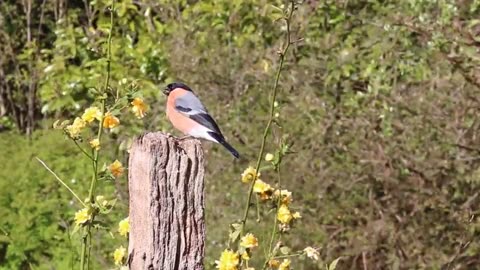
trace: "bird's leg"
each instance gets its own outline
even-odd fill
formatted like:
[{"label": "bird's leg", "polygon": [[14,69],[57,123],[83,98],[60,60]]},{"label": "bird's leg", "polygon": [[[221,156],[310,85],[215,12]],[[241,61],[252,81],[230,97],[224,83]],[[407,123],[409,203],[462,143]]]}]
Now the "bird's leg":
[{"label": "bird's leg", "polygon": [[196,138],[190,135],[188,135],[175,139],[178,141],[182,141],[188,139],[192,139]]}]

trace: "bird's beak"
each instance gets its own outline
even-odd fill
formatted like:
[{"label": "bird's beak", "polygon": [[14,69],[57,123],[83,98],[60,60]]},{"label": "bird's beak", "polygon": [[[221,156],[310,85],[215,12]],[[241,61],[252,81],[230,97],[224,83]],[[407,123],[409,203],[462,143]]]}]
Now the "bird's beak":
[{"label": "bird's beak", "polygon": [[168,96],[170,92],[169,88],[167,86],[165,89],[164,87],[163,93]]}]

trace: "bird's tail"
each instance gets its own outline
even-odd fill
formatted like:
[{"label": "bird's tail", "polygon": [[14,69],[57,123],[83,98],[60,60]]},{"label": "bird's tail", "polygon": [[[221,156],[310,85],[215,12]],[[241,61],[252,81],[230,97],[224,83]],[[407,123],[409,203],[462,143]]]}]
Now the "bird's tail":
[{"label": "bird's tail", "polygon": [[234,157],[238,159],[239,158],[239,154],[237,150],[235,149],[228,143],[224,140],[222,140],[218,142],[223,145]]},{"label": "bird's tail", "polygon": [[232,147],[228,142],[226,142],[223,136],[217,133],[209,132],[208,132],[214,139],[228,150],[234,157],[238,159],[239,158],[239,154],[237,150]]}]

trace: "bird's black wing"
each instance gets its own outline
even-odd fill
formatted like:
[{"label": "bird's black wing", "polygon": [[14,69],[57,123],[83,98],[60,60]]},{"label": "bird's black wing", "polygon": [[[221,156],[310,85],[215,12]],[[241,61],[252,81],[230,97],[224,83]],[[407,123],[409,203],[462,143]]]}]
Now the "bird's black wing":
[{"label": "bird's black wing", "polygon": [[200,114],[196,114],[188,115],[189,117],[190,118],[203,126],[204,126],[217,133],[223,137],[223,136],[218,126],[214,120],[209,114],[205,113],[198,113]]},{"label": "bird's black wing", "polygon": [[175,104],[175,109],[198,123],[223,137],[223,136],[218,126],[213,118],[209,115],[207,110],[198,98],[191,92],[189,92],[176,99]]}]

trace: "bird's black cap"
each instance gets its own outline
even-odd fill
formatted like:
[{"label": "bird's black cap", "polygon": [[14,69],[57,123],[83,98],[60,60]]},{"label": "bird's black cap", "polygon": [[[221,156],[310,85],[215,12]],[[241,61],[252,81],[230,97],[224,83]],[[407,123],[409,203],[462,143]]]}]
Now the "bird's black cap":
[{"label": "bird's black cap", "polygon": [[193,91],[190,87],[183,83],[179,82],[175,82],[168,84],[165,88],[163,92],[163,93],[168,96],[170,93],[172,91],[178,88],[193,92]]}]

